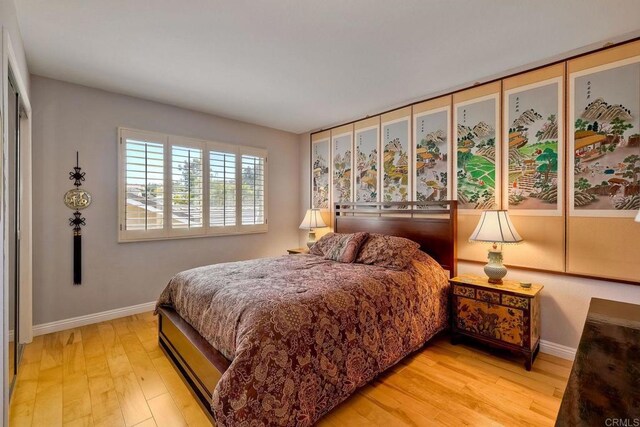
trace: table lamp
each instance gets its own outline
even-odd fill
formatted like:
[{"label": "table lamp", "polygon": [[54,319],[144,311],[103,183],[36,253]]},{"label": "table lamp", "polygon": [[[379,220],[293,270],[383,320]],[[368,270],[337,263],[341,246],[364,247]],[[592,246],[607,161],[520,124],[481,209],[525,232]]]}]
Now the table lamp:
[{"label": "table lamp", "polygon": [[302,222],[299,228],[309,230],[307,246],[310,248],[316,243],[315,228],[320,228],[327,227],[321,216],[319,209],[308,209]]},{"label": "table lamp", "polygon": [[506,210],[488,210],[482,212],[479,223],[469,239],[471,241],[492,243],[492,247],[488,253],[488,258],[489,262],[485,265],[484,270],[485,274],[489,277],[489,283],[496,284],[502,284],[502,279],[507,273],[507,269],[503,264],[502,248],[498,249],[497,244],[513,243],[517,243],[523,240],[516,230],[512,223]]}]

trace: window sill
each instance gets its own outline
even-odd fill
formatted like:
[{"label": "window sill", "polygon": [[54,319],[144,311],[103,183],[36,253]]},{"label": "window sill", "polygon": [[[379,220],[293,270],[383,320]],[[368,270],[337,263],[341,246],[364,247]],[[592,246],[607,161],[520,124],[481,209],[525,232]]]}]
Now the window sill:
[{"label": "window sill", "polygon": [[126,233],[119,234],[118,239],[118,243],[127,243],[153,241],[165,241],[198,238],[206,238],[224,236],[235,236],[257,234],[268,233],[268,225],[262,226],[251,226],[251,229],[240,231],[213,231],[197,234],[186,234],[179,235],[144,237],[127,237],[122,235]]}]

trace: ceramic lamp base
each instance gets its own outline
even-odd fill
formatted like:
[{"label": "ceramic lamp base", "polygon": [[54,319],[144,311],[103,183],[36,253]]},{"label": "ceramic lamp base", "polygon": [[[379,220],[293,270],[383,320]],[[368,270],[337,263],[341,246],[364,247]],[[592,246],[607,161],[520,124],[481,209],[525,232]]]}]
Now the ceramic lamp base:
[{"label": "ceramic lamp base", "polygon": [[307,245],[309,249],[316,243],[316,237],[315,230],[310,230],[308,234],[308,238]]},{"label": "ceramic lamp base", "polygon": [[502,278],[506,276],[507,272],[507,268],[503,264],[503,259],[501,251],[493,251],[489,250],[488,257],[489,261],[484,267],[484,271],[488,278],[489,283],[496,284],[503,284]]}]

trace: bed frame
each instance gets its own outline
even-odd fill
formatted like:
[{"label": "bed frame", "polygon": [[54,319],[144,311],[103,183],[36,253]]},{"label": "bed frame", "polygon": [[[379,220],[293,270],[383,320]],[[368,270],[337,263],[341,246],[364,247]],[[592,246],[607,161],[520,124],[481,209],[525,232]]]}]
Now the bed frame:
[{"label": "bed frame", "polygon": [[[457,201],[441,201],[439,202],[418,202],[344,203],[335,205],[334,232],[349,233],[364,231],[392,235],[408,238],[420,244],[421,250],[429,254],[449,272],[452,278],[456,273]],[[170,307],[159,307],[159,345],[182,377],[211,421],[214,422],[211,407],[212,393],[221,376],[230,365],[230,361],[213,347],[189,324]]]}]

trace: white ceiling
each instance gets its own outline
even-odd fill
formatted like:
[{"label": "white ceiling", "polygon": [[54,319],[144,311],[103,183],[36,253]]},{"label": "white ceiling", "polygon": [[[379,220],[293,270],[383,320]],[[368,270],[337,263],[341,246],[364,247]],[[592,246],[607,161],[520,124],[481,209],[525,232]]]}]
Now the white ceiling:
[{"label": "white ceiling", "polygon": [[15,0],[30,71],[35,74],[131,95],[298,133],[372,114],[456,86],[597,42],[640,30],[640,0],[225,0]]}]

